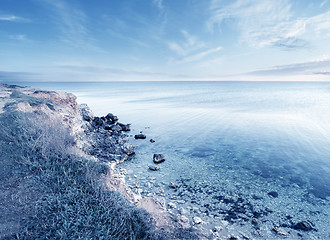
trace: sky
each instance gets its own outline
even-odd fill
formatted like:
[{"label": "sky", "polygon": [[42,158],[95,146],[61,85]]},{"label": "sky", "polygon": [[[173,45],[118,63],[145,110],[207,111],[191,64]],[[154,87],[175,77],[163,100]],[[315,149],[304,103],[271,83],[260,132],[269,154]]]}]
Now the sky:
[{"label": "sky", "polygon": [[330,81],[330,0],[93,0],[0,0],[0,82],[23,81],[247,81]]}]

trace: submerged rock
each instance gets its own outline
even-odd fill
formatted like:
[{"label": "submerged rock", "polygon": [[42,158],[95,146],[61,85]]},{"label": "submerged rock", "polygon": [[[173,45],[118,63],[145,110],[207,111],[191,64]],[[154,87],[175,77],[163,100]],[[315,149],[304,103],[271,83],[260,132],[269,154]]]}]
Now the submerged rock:
[{"label": "submerged rock", "polygon": [[307,231],[315,230],[317,229],[313,228],[313,226],[311,222],[307,221],[302,221],[292,226],[293,229]]},{"label": "submerged rock", "polygon": [[179,187],[178,184],[171,182],[170,181],[169,188],[175,189]]},{"label": "submerged rock", "polygon": [[134,136],[136,140],[137,139],[146,139],[146,135],[142,134],[138,134]]},{"label": "submerged rock", "polygon": [[152,171],[158,171],[160,168],[161,167],[155,166],[149,166],[149,169]]},{"label": "submerged rock", "polygon": [[285,236],[289,234],[281,228],[279,227],[275,227],[271,230],[274,232],[278,235]]},{"label": "submerged rock", "polygon": [[268,195],[274,197],[274,198],[278,197],[278,193],[274,191],[270,191],[272,192],[268,192]]},{"label": "submerged rock", "polygon": [[165,156],[162,154],[154,154],[153,157],[153,162],[157,164],[160,163],[164,162],[165,160]]}]

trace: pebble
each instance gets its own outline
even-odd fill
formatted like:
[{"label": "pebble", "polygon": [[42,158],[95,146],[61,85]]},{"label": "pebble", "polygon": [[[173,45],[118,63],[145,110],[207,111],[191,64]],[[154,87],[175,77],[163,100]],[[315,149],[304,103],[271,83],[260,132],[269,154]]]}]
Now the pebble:
[{"label": "pebble", "polygon": [[223,227],[221,226],[215,226],[213,229],[214,232],[219,232],[223,230]]},{"label": "pebble", "polygon": [[176,209],[177,207],[175,203],[169,202],[168,205],[168,207],[172,209]]},{"label": "pebble", "polygon": [[157,193],[162,194],[164,193],[164,189],[162,188],[158,188],[157,191]]},{"label": "pebble", "polygon": [[149,169],[152,171],[158,171],[160,168],[161,167],[155,166],[149,166]]},{"label": "pebble", "polygon": [[181,206],[178,210],[181,215],[182,215],[186,214],[186,210],[182,207]]},{"label": "pebble", "polygon": [[186,216],[182,216],[181,215],[180,220],[185,223],[189,223],[189,220]]},{"label": "pebble", "polygon": [[275,227],[271,230],[273,231],[277,234],[283,236],[285,236],[289,234],[283,230],[283,229],[279,227]]},{"label": "pebble", "polygon": [[198,217],[194,217],[193,220],[194,223],[197,224],[201,224],[202,223],[202,219]]},{"label": "pebble", "polygon": [[175,189],[178,188],[178,184],[171,182],[170,181],[169,188]]}]

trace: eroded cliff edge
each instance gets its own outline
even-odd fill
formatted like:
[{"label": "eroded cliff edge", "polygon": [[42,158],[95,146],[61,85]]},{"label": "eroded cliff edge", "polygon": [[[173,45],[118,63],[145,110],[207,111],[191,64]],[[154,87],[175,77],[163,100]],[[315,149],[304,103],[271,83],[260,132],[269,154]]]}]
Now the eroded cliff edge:
[{"label": "eroded cliff edge", "polygon": [[[118,122],[118,118],[112,114],[102,117],[95,117],[86,104],[78,105],[75,95],[68,93],[41,90],[28,87],[22,87],[14,85],[0,85],[0,111],[3,136],[1,154],[2,162],[0,170],[4,180],[2,186],[1,200],[3,204],[2,209],[4,213],[0,223],[0,238],[19,235],[25,231],[25,235],[38,229],[21,230],[38,219],[46,216],[37,216],[42,213],[35,210],[22,214],[25,208],[34,208],[45,201],[49,204],[44,198],[48,198],[48,192],[52,192],[56,201],[58,194],[66,195],[69,189],[76,187],[80,191],[81,187],[75,178],[71,165],[66,169],[61,170],[61,178],[53,171],[58,167],[51,163],[45,167],[40,165],[40,161],[45,162],[55,159],[64,166],[68,161],[63,162],[69,155],[79,156],[79,160],[73,160],[80,166],[85,160],[88,167],[83,168],[84,182],[88,177],[88,184],[95,185],[93,189],[102,193],[100,198],[105,198],[103,192],[113,191],[118,192],[134,205],[145,209],[152,214],[153,221],[145,220],[140,212],[133,211],[135,218],[126,220],[129,227],[134,226],[141,229],[131,229],[130,233],[122,233],[118,230],[118,238],[136,238],[134,230],[139,234],[139,238],[162,238],[167,234],[171,234],[178,228],[187,227],[173,221],[166,211],[166,205],[162,200],[155,198],[144,198],[133,192],[125,183],[125,169],[121,169],[117,164],[128,159],[130,155],[134,155],[134,146],[130,144],[126,132],[129,131],[129,125]],[[36,178],[42,178],[47,171],[51,171],[48,175],[58,181],[56,187],[61,189],[58,193],[53,189],[49,190],[46,186],[49,182],[45,183],[44,189],[40,190],[34,183],[44,181]],[[16,142],[15,136],[28,131],[32,125],[37,131],[32,137],[27,134],[27,138]],[[16,157],[15,149],[20,146],[20,141],[24,141],[24,147],[28,142],[27,153],[17,151],[24,156]],[[12,165],[19,160],[25,159],[21,166],[29,165],[29,174],[22,173],[23,169]],[[13,134],[8,126],[16,121],[20,123],[25,122],[26,126],[20,124],[14,125]],[[68,183],[61,183],[62,179],[66,179],[67,175],[73,176]],[[73,211],[76,211],[78,201],[68,207]],[[52,142],[46,146],[37,147],[46,141]],[[130,208],[118,200],[119,204],[128,207],[125,211]],[[188,237],[190,233],[186,232],[182,237]],[[136,226],[129,221],[139,222]],[[132,214],[131,210],[122,214]],[[74,225],[84,226],[73,221]],[[8,144],[14,148],[5,148]],[[47,154],[56,155],[48,158]],[[57,231],[57,224],[52,231]],[[65,136],[67,130],[70,136]],[[63,228],[62,222],[58,228]],[[150,225],[157,225],[155,229]],[[95,231],[91,225],[91,232]],[[16,197],[15,201],[9,200]],[[64,158],[62,151],[66,153]],[[57,211],[63,213],[62,209]],[[74,210],[70,208],[74,205]],[[177,238],[181,238],[178,233]],[[13,138],[12,142],[9,138]]]}]

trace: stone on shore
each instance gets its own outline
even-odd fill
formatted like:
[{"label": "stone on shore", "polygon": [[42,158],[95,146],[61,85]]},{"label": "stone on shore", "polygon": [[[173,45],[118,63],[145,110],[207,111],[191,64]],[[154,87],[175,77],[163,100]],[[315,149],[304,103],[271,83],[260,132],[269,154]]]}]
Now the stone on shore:
[{"label": "stone on shore", "polygon": [[153,157],[153,162],[157,164],[161,163],[165,161],[165,156],[162,154],[154,154]]}]

